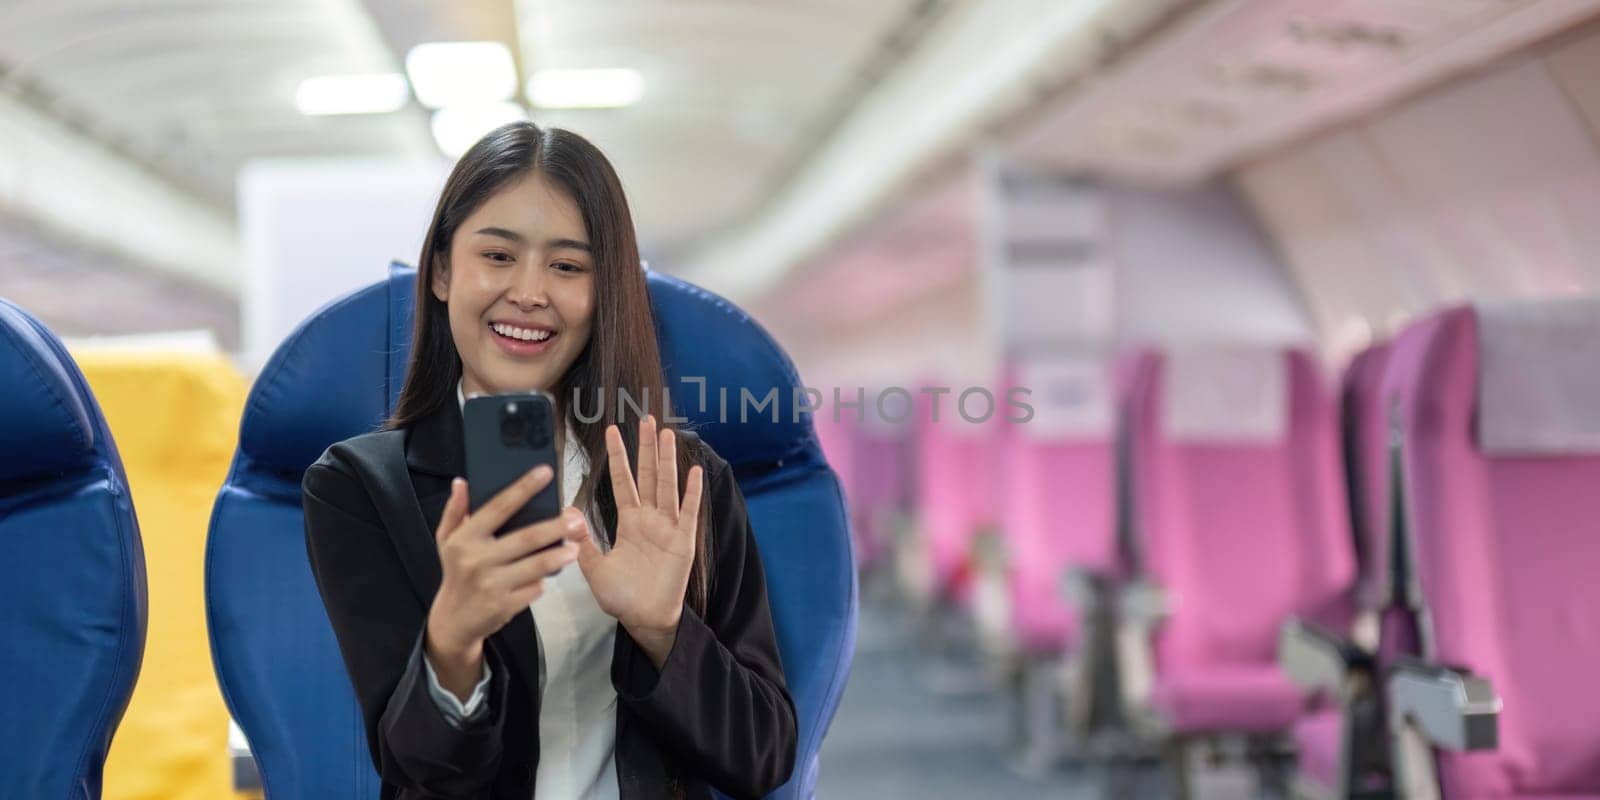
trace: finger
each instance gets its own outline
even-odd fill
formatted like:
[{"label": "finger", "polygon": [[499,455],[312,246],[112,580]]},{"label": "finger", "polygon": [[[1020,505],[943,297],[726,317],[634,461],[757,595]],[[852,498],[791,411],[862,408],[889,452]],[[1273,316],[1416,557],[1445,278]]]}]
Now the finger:
[{"label": "finger", "polygon": [[592,536],[587,535],[573,542],[578,549],[576,560],[587,581],[605,556]]},{"label": "finger", "polygon": [[557,547],[531,555],[503,567],[497,579],[505,581],[505,585],[511,587],[520,587],[531,582],[545,579],[576,559],[579,546],[570,542],[564,542]]},{"label": "finger", "polygon": [[508,594],[510,608],[506,610],[513,616],[518,613],[524,608],[530,605],[543,595],[544,591],[543,578],[522,586],[516,587]]},{"label": "finger", "polygon": [[656,427],[653,415],[647,415],[639,424],[637,431],[638,463],[638,476],[637,483],[640,502],[643,507],[650,508],[656,507],[657,499],[656,475],[658,471]]},{"label": "finger", "polygon": [[527,503],[529,499],[550,484],[554,474],[553,469],[548,465],[541,464],[506,487],[468,517],[468,524],[477,536],[490,536]]},{"label": "finger", "polygon": [[696,533],[698,529],[698,517],[701,507],[701,500],[703,493],[704,469],[697,464],[690,469],[686,483],[682,506],[679,511],[678,524],[680,529]]},{"label": "finger", "polygon": [[513,530],[491,543],[485,553],[486,563],[498,565],[514,562],[540,550],[571,538],[575,531],[583,529],[585,525],[582,515],[570,507],[566,512],[553,518]]},{"label": "finger", "polygon": [[613,492],[618,509],[637,507],[640,502],[629,467],[626,453],[621,434],[616,425],[607,427],[606,433],[608,460]]},{"label": "finger", "polygon": [[589,538],[590,534],[589,522],[587,516],[575,506],[569,506],[563,511],[563,515],[571,515],[568,519],[566,538],[573,541]]},{"label": "finger", "polygon": [[655,492],[657,499],[656,507],[668,514],[676,522],[678,518],[678,480],[676,446],[676,436],[670,428],[660,431],[658,449],[659,455],[657,469],[658,478]]},{"label": "finger", "polygon": [[453,478],[450,487],[450,494],[442,513],[436,532],[437,543],[442,545],[461,524],[467,515],[467,489],[466,482],[460,478]]}]

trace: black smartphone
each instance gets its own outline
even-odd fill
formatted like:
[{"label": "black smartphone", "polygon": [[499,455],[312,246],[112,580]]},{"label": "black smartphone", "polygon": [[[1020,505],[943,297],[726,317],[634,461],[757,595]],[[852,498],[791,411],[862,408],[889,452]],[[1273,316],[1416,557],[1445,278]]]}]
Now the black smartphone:
[{"label": "black smartphone", "polygon": [[474,512],[509,485],[541,464],[551,466],[554,478],[496,531],[497,536],[518,528],[557,516],[560,512],[560,465],[556,456],[554,407],[552,398],[543,391],[525,394],[505,394],[474,397],[466,400],[463,409],[464,443],[470,510]]}]

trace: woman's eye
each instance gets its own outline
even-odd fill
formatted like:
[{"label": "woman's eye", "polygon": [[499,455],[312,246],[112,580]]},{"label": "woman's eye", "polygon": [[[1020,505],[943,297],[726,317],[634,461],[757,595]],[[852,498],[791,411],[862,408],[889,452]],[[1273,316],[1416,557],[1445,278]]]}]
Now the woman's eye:
[{"label": "woman's eye", "polygon": [[581,272],[584,268],[580,265],[569,262],[555,262],[552,266],[559,270],[569,272]]},{"label": "woman's eye", "polygon": [[501,252],[488,252],[483,255],[490,260],[499,263],[509,263],[513,260],[509,254]]}]

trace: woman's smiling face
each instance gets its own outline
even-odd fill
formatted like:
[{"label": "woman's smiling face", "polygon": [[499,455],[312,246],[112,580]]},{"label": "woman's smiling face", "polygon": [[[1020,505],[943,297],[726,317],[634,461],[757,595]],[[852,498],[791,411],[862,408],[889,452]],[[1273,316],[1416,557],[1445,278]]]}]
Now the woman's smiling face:
[{"label": "woman's smiling face", "polygon": [[551,391],[588,343],[595,304],[595,262],[582,216],[575,201],[559,186],[536,170],[495,192],[461,224],[454,234],[447,263],[435,272],[431,291],[447,305],[450,329],[463,366],[464,389],[466,394]]}]

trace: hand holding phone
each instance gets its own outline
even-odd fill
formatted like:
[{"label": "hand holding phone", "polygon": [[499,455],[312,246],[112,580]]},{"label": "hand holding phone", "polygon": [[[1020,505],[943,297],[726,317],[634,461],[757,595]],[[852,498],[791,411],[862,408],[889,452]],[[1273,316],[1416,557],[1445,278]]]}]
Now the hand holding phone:
[{"label": "hand holding phone", "polygon": [[480,396],[468,399],[463,407],[464,441],[470,512],[475,512],[492,498],[540,465],[549,466],[555,476],[495,532],[495,536],[556,516],[560,511],[560,467],[555,448],[554,403],[548,393],[535,393]]},{"label": "hand holding phone", "polygon": [[483,641],[543,594],[543,580],[574,560],[579,550],[574,541],[587,536],[587,526],[576,510],[524,527],[516,528],[497,538],[494,532],[532,497],[550,484],[554,471],[542,465],[522,477],[469,516],[466,481],[455,479],[435,534],[443,576],[427,617],[425,650],[444,687],[463,699],[481,671]]},{"label": "hand holding phone", "polygon": [[572,541],[587,537],[587,525],[575,510],[560,514],[560,479],[556,457],[553,404],[547,394],[478,397],[467,401],[463,409],[464,446],[467,457],[468,481],[455,480],[436,533],[443,575],[427,619],[426,652],[444,687],[463,698],[481,671],[483,640],[543,594],[543,580],[575,559],[578,548]]}]

